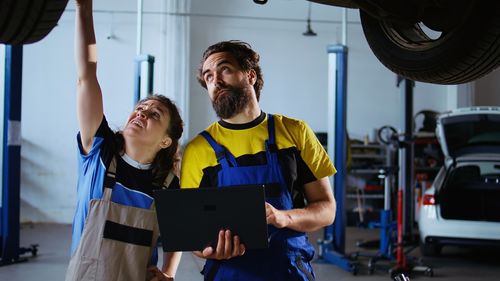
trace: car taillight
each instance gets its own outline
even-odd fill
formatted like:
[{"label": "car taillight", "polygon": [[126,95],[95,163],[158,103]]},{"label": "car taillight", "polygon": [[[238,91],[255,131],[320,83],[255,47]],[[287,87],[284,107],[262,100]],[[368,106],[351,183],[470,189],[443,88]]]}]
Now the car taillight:
[{"label": "car taillight", "polygon": [[422,202],[423,205],[435,205],[435,200],[434,195],[429,194],[425,194],[423,197]]}]

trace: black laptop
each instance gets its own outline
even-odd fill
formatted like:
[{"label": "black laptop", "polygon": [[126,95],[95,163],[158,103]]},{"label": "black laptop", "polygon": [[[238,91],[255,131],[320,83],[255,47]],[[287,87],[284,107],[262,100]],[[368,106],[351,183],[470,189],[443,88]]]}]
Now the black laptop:
[{"label": "black laptop", "polygon": [[237,234],[247,249],[268,248],[267,226],[265,212],[265,194],[263,185],[249,185],[247,186],[235,186],[220,188],[167,189],[154,191],[154,195],[162,245],[165,251],[189,251],[202,250],[208,246],[216,246],[218,239],[218,234],[221,229],[229,229],[233,234]]}]

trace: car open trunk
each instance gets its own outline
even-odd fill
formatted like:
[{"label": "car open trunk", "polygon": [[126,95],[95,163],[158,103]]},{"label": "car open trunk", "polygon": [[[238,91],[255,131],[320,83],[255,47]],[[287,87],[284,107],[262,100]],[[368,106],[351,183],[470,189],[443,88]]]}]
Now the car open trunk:
[{"label": "car open trunk", "polygon": [[444,114],[439,117],[437,121],[437,128],[436,133],[445,158],[445,164],[449,169],[448,165],[456,165],[457,159],[479,154],[490,155],[494,154],[500,157],[500,115],[497,108],[495,108],[495,114],[491,114],[491,109],[487,107],[479,107],[472,111],[467,111],[467,114],[461,112]]},{"label": "car open trunk", "polygon": [[445,182],[441,189],[436,196],[437,203],[440,208],[441,215],[444,219],[461,220],[481,221],[500,222],[500,162],[476,162],[474,163],[460,164],[460,166],[450,169],[446,177]]}]

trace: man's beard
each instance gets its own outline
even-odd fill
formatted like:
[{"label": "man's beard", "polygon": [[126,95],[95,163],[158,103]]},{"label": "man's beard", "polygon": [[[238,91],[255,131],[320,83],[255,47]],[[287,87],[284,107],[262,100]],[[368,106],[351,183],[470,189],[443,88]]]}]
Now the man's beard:
[{"label": "man's beard", "polygon": [[222,119],[228,119],[243,111],[243,110],[250,100],[248,95],[245,92],[242,87],[226,85],[224,88],[217,89],[216,93],[223,90],[226,92],[220,96],[217,94],[212,104],[213,107],[218,117]]}]

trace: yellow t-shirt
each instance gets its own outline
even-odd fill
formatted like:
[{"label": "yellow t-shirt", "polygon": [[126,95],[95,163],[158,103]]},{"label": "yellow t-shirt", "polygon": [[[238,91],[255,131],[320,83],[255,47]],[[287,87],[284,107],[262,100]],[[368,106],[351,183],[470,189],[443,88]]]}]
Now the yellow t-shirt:
[{"label": "yellow t-shirt", "polygon": [[[303,121],[273,114],[275,125],[275,135],[279,161],[284,179],[294,199],[300,202],[303,198],[303,185],[310,182],[335,174],[336,170],[323,147],[309,126]],[[266,163],[265,142],[268,138],[267,114],[262,113],[258,118],[247,124],[231,124],[221,121],[211,124],[206,130],[218,144],[226,148],[233,155],[240,166],[255,165],[261,165]],[[181,172],[181,188],[213,187],[218,186],[217,174],[221,167],[217,160],[213,149],[203,136],[198,135],[189,142],[184,151]]]}]

